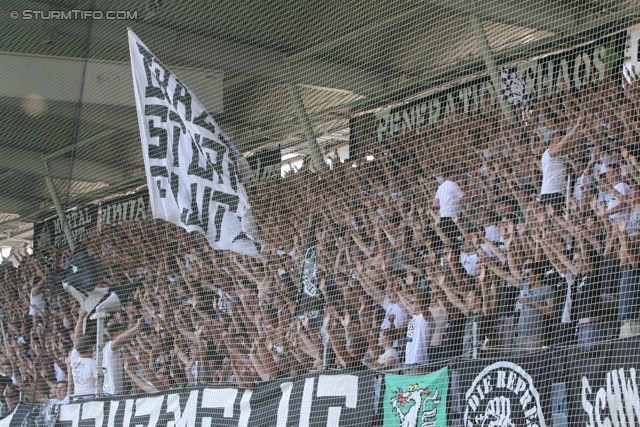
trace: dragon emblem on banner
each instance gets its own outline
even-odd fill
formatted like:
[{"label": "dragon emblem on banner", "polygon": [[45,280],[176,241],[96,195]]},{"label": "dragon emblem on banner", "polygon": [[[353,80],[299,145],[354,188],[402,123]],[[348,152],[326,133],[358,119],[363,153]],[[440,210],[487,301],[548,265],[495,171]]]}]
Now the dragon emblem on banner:
[{"label": "dragon emblem on banner", "polygon": [[[435,427],[436,423],[435,418],[437,414],[437,409],[436,405],[440,403],[439,394],[437,388],[431,396],[431,392],[426,386],[421,388],[419,384],[411,384],[406,391],[399,387],[391,399],[391,406],[394,414],[398,416],[400,423],[400,427]],[[418,416],[422,410],[422,417]],[[417,423],[420,417],[420,424]]]}]

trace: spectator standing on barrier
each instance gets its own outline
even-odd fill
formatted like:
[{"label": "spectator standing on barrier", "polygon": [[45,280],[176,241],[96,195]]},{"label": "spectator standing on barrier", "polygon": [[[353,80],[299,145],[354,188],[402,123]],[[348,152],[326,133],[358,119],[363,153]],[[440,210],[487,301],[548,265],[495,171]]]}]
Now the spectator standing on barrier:
[{"label": "spectator standing on barrier", "polygon": [[541,159],[542,175],[542,182],[540,198],[540,202],[544,204],[550,204],[558,216],[562,215],[562,210],[566,180],[566,165],[562,160],[562,156],[568,148],[582,122],[582,115],[571,130],[566,135],[562,129],[553,134],[551,141],[551,145],[543,154]]},{"label": "spectator standing on barrier", "polygon": [[[460,314],[465,319],[462,343],[462,352],[465,357],[471,357],[474,342],[473,338],[474,332],[474,323],[476,326],[476,345],[481,346],[487,334],[486,330],[485,313],[489,312],[488,302],[489,294],[483,295],[484,292],[474,287],[463,286],[459,287],[459,290],[466,293],[464,300],[457,293],[447,282],[446,277],[439,276],[437,282],[438,285],[447,296],[448,300],[456,307]],[[485,278],[486,272],[483,266],[478,279],[482,287]]]},{"label": "spectator standing on barrier", "polygon": [[104,376],[103,392],[109,395],[124,395],[124,373],[121,349],[124,343],[134,335],[139,328],[144,317],[140,317],[135,325],[125,331],[126,326],[122,323],[114,323],[109,325],[107,330],[111,340],[104,347],[102,364]]},{"label": "spectator standing on barrier", "polygon": [[95,351],[95,338],[88,335],[82,336],[83,321],[88,313],[81,309],[76,326],[74,336],[75,348],[71,351],[70,364],[74,386],[74,395],[94,395],[96,391],[97,365],[93,355]]},{"label": "spectator standing on barrier", "polygon": [[442,168],[442,174],[445,180],[438,188],[434,200],[434,207],[439,209],[439,214],[440,218],[439,227],[449,240],[453,244],[459,243],[459,238],[462,236],[458,227],[455,223],[454,219],[460,211],[461,201],[465,194],[457,183],[458,174],[456,170],[456,165],[452,164],[448,164]]},{"label": "spectator standing on barrier", "polygon": [[445,304],[446,296],[440,287],[433,283],[430,285],[431,295],[431,302],[429,309],[433,323],[433,330],[431,334],[431,340],[428,349],[428,359],[432,364],[442,360],[445,356],[443,343],[446,326],[448,322],[448,311]]},{"label": "spectator standing on barrier", "polygon": [[[430,301],[430,293],[415,289],[408,304],[412,317],[407,326],[405,356],[404,362],[405,368],[405,374],[413,375],[420,373],[420,366],[428,363],[428,348],[431,336],[432,328],[429,309]],[[409,273],[407,283],[408,287],[413,285],[413,278]]]},{"label": "spectator standing on barrier", "polygon": [[[38,315],[42,318],[44,323],[44,311],[47,305],[45,298],[44,289],[47,284],[44,275],[36,277],[28,280],[32,287],[29,294],[29,308],[28,315],[33,323],[33,327],[38,327]],[[37,280],[37,284],[33,283]]]},{"label": "spectator standing on barrier", "polygon": [[392,332],[389,330],[385,330],[379,332],[378,346],[382,349],[382,353],[378,357],[375,362],[368,362],[367,364],[371,369],[378,370],[392,370],[397,367],[399,360],[399,355],[397,350],[393,346],[393,341]]}]

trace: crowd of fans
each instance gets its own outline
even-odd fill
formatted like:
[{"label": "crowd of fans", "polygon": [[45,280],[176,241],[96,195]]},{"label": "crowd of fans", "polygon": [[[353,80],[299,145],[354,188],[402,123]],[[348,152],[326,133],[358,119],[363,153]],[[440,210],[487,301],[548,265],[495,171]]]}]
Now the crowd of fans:
[{"label": "crowd of fans", "polygon": [[[276,181],[252,183],[253,213],[265,244],[265,260],[210,249],[203,237],[160,221],[127,222],[98,230],[82,244],[89,255],[98,261],[105,273],[99,286],[118,291],[123,309],[108,318],[105,334],[105,393],[117,394],[153,392],[202,382],[248,387],[257,382],[293,376],[325,368],[396,370],[411,374],[425,372],[462,357],[519,355],[549,346],[573,345],[580,351],[590,351],[606,340],[640,333],[640,272],[636,250],[640,227],[638,145],[640,104],[640,82],[624,85],[606,77],[594,85],[543,95],[526,110],[515,107],[517,124],[508,123],[495,99],[487,98],[468,113],[450,112],[443,120],[420,129],[403,129],[400,125],[382,141],[364,140],[369,156],[336,165],[322,176],[305,168]],[[96,379],[95,338],[77,301],[60,287],[58,278],[71,253],[67,248],[48,248],[24,257],[17,269],[4,264],[0,297],[7,339],[1,353],[4,375],[4,401],[15,406],[18,391],[31,401],[65,402],[70,394],[93,394]],[[295,311],[301,263],[315,214],[315,246],[320,319]]]}]

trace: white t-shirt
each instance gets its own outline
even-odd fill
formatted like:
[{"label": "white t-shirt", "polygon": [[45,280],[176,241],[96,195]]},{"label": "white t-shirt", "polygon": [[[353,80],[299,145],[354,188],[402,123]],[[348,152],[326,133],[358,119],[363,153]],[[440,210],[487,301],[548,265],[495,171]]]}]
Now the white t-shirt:
[{"label": "white t-shirt", "polygon": [[[625,182],[620,182],[613,187],[618,192],[611,194],[613,193],[605,193],[603,197],[607,212],[608,211],[612,210],[620,204],[620,195],[624,196],[628,196],[630,192],[630,188]],[[631,208],[627,207],[614,214],[609,216],[609,219],[615,223],[620,222],[621,219],[624,218],[629,222],[630,213],[630,209]]]},{"label": "white t-shirt", "polygon": [[71,354],[70,363],[74,384],[74,394],[79,395],[95,394],[96,380],[96,363],[95,359],[81,357],[79,353],[76,349],[73,349]]},{"label": "white t-shirt", "polygon": [[113,351],[111,347],[112,342],[110,341],[105,346],[103,350],[103,366],[104,380],[103,389],[104,393],[112,395],[120,395],[124,394],[124,379],[123,377],[124,373],[122,357],[120,349]]},{"label": "white t-shirt", "polygon": [[56,398],[50,399],[50,404],[65,405],[69,403],[69,396],[66,396],[65,398],[61,400]]},{"label": "white t-shirt", "polygon": [[478,255],[475,253],[470,254],[462,251],[460,253],[460,262],[469,276],[475,276],[475,272],[476,266],[479,260]]},{"label": "white t-shirt", "polygon": [[30,303],[29,310],[28,314],[32,316],[36,315],[36,310],[31,306],[34,306],[41,310],[43,310],[46,306],[46,302],[45,298],[44,293],[41,292],[39,295],[35,296],[33,294],[33,289],[31,289],[30,294]]},{"label": "white t-shirt", "polygon": [[564,306],[563,311],[561,322],[564,323],[571,323],[571,310],[572,302],[571,289],[575,282],[575,279],[572,274],[568,273],[565,277],[567,288],[567,293]]},{"label": "white t-shirt", "polygon": [[494,243],[502,242],[503,238],[500,234],[497,225],[493,224],[484,227],[485,233],[485,238],[491,242]]},{"label": "white t-shirt", "polygon": [[[497,225],[492,224],[484,227],[485,233],[485,238],[493,243],[499,243],[503,242],[503,238],[500,234]],[[484,243],[480,245],[484,252],[490,257],[495,258],[495,255],[487,244]],[[502,249],[503,247],[500,243],[499,247]]]},{"label": "white t-shirt", "polygon": [[441,218],[455,218],[460,208],[460,199],[464,197],[465,193],[460,188],[457,183],[447,180],[439,186],[435,196],[439,201],[439,212]]},{"label": "white t-shirt", "polygon": [[427,363],[428,359],[427,351],[430,339],[431,328],[428,322],[424,318],[422,314],[420,314],[413,317],[408,326],[407,331],[407,339],[405,359],[405,364],[423,364]]},{"label": "white t-shirt", "polygon": [[583,173],[576,181],[573,192],[573,196],[575,200],[580,200],[583,193],[590,183],[590,177],[585,177],[585,173]]},{"label": "white t-shirt", "polygon": [[541,159],[542,171],[543,176],[542,181],[541,194],[551,194],[558,193],[563,194],[565,189],[566,165],[560,161],[557,157],[551,157],[549,154],[549,148],[543,154]]},{"label": "white t-shirt", "polygon": [[381,330],[386,330],[391,328],[391,323],[388,316],[395,315],[394,325],[396,329],[397,328],[401,327],[407,319],[408,315],[406,310],[401,303],[391,303],[388,296],[385,296],[382,306],[385,311],[385,316],[383,321],[381,325]]},{"label": "white t-shirt", "polygon": [[598,161],[594,166],[593,176],[597,178],[596,172],[601,175],[603,175],[608,171],[608,166],[613,163],[613,159],[608,152],[603,152],[600,157]]}]

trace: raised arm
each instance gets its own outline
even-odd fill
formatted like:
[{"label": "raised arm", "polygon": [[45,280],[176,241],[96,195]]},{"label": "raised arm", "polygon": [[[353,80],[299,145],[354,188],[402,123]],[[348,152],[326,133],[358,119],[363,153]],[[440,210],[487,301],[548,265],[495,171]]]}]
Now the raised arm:
[{"label": "raised arm", "polygon": [[76,346],[78,342],[83,335],[83,322],[88,313],[84,310],[80,310],[79,315],[74,332],[74,336],[73,341]]},{"label": "raised arm", "polygon": [[129,362],[128,357],[125,356],[124,363],[123,361],[124,366],[124,370],[129,377],[132,383],[136,386],[142,391],[146,393],[157,393],[159,390],[155,387],[149,384],[142,380],[138,375],[131,371],[129,366]]},{"label": "raised arm", "polygon": [[144,318],[145,317],[140,317],[134,326],[133,326],[121,334],[112,341],[111,346],[113,350],[117,349],[125,342],[133,336],[139,328]]},{"label": "raised arm", "polygon": [[578,129],[581,125],[584,117],[585,116],[581,115],[576,122],[572,129],[556,144],[552,145],[549,149],[549,156],[554,157],[558,156],[561,152],[567,148],[569,144],[573,139]]},{"label": "raised arm", "polygon": [[466,316],[470,315],[469,314],[469,310],[467,306],[458,296],[453,290],[450,285],[446,283],[446,278],[444,272],[438,272],[437,277],[436,284],[444,291],[449,301],[461,312]]}]

